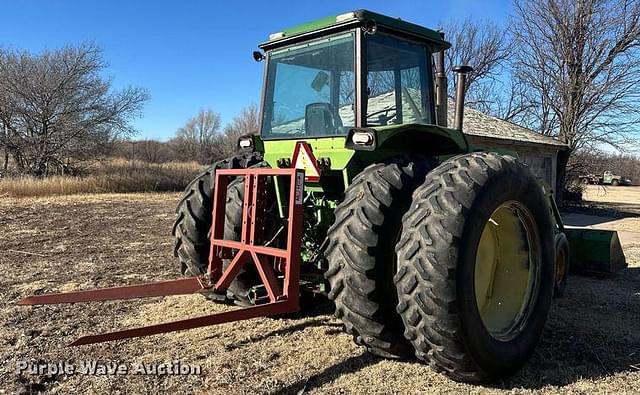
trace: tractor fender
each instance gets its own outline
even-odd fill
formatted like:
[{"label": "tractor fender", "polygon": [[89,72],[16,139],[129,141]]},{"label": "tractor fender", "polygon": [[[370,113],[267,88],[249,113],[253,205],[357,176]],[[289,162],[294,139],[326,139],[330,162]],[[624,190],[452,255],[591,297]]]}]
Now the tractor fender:
[{"label": "tractor fender", "polygon": [[[350,180],[367,166],[404,155],[410,155],[422,157],[444,157],[456,155],[468,152],[470,147],[463,133],[457,130],[440,127],[435,125],[412,124],[359,128],[350,128],[344,142],[345,150],[354,153],[345,167],[345,188]],[[366,139],[367,143],[360,145],[354,142],[353,138],[355,133],[366,133],[370,135],[371,139]]]},{"label": "tractor fender", "polygon": [[469,145],[464,134],[460,131],[439,126],[434,125],[412,124],[399,125],[370,128],[375,131],[376,148],[385,151],[397,151],[405,153],[412,153],[430,157],[444,155],[451,155],[469,152]]}]

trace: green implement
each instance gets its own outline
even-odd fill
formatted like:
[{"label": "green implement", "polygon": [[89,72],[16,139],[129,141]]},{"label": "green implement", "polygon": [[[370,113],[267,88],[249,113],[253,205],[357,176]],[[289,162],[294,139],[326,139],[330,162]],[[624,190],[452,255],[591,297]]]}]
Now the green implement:
[{"label": "green implement", "polygon": [[570,246],[570,257],[573,268],[581,271],[594,272],[615,273],[627,267],[626,260],[616,231],[570,227],[565,227],[564,231],[569,240]]}]

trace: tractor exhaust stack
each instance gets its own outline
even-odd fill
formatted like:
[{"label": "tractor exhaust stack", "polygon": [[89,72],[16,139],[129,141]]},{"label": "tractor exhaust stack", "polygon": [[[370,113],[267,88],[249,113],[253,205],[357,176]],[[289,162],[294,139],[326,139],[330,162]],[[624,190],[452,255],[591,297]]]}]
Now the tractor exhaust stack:
[{"label": "tractor exhaust stack", "polygon": [[452,71],[456,74],[456,94],[454,128],[460,131],[463,131],[463,126],[464,108],[466,88],[466,80],[467,74],[473,71],[472,67],[467,65],[463,65],[454,67]]},{"label": "tractor exhaust stack", "polygon": [[[448,100],[447,93],[448,87],[447,76],[445,70],[445,50],[442,50],[437,53],[436,66],[436,117],[437,117],[436,121],[439,126],[447,127],[448,123]],[[444,40],[444,33],[441,33],[441,36]]]}]

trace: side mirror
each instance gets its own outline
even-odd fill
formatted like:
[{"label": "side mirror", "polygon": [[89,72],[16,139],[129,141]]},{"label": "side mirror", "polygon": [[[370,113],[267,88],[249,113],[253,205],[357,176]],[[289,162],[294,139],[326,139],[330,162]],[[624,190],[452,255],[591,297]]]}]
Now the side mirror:
[{"label": "side mirror", "polygon": [[265,55],[262,52],[258,51],[253,51],[253,59],[257,62],[259,62],[265,59]]},{"label": "side mirror", "polygon": [[330,78],[329,74],[323,71],[319,71],[316,75],[314,79],[311,84],[311,86],[315,91],[320,92],[323,88],[328,82]]}]

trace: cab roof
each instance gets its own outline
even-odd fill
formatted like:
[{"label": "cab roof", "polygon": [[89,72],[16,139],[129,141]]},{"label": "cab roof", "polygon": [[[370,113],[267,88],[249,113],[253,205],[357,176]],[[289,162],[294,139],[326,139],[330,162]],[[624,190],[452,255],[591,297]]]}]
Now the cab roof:
[{"label": "cab roof", "polygon": [[376,25],[378,29],[397,33],[408,36],[415,40],[426,42],[435,50],[447,49],[451,47],[450,43],[444,40],[440,32],[396,18],[386,16],[366,10],[358,10],[327,17],[293,27],[271,34],[268,41],[259,45],[260,49],[267,50],[310,38],[350,29],[354,27]]}]

